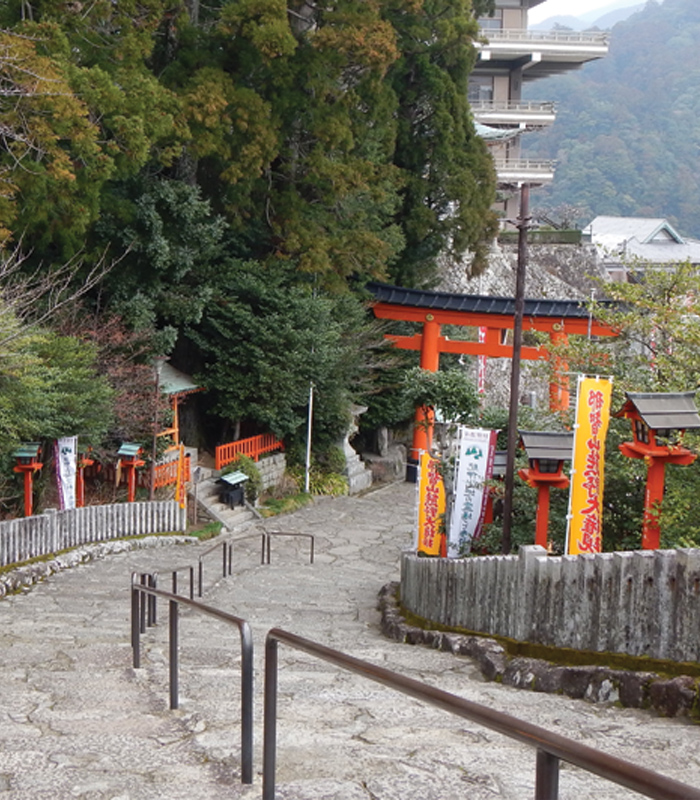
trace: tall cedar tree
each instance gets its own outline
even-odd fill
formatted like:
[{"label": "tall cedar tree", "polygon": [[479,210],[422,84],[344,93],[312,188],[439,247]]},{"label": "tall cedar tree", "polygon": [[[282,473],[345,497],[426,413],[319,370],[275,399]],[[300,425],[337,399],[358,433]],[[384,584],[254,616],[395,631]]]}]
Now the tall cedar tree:
[{"label": "tall cedar tree", "polygon": [[[72,130],[58,131],[55,140],[75,174],[64,199],[36,173],[45,169],[41,156],[36,171],[21,175],[15,229],[32,236],[37,258],[62,258],[84,245],[105,244],[94,224],[124,180],[159,177],[196,185],[236,235],[237,255],[262,261],[285,259],[331,288],[343,288],[349,278],[386,278],[408,283],[425,283],[441,250],[460,256],[468,248],[478,253],[495,228],[491,207],[496,183],[487,150],[475,135],[466,100],[467,78],[475,57],[476,15],[488,9],[491,1],[448,0],[344,0],[323,4],[293,0],[237,0],[206,5],[158,0],[115,2],[98,0],[86,6],[49,0],[9,0],[0,11],[0,26],[26,37],[68,80],[90,136],[91,156],[70,157],[78,144]],[[145,257],[136,269],[150,268]]]}]

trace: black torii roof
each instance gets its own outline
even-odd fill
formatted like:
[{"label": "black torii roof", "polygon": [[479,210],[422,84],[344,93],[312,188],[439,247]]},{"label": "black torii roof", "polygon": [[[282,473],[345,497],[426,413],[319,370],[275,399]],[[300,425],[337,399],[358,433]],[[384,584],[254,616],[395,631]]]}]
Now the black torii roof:
[{"label": "black torii roof", "polygon": [[613,416],[620,417],[630,416],[630,412],[636,409],[644,422],[653,430],[666,429],[683,430],[700,428],[700,416],[694,402],[695,391],[688,392],[664,393],[642,392],[638,393],[626,392],[628,400],[620,410]]},{"label": "black torii roof", "polygon": [[562,461],[572,459],[574,432],[519,431],[520,437],[529,459],[550,459]]},{"label": "black torii roof", "polygon": [[[371,281],[366,288],[377,301],[389,304],[437,310],[513,316],[515,312],[515,298],[459,294],[424,290],[410,289]],[[525,299],[524,315],[533,317],[576,318],[588,318],[589,313],[584,301],[575,300]]]}]

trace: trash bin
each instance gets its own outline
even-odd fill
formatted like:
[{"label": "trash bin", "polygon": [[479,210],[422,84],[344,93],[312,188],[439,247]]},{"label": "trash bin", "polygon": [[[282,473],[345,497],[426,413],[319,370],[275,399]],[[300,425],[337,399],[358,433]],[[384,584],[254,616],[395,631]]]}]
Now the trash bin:
[{"label": "trash bin", "polygon": [[235,471],[222,476],[218,479],[219,489],[219,500],[231,508],[244,505],[245,497],[245,483],[250,479],[247,475],[240,471]]}]

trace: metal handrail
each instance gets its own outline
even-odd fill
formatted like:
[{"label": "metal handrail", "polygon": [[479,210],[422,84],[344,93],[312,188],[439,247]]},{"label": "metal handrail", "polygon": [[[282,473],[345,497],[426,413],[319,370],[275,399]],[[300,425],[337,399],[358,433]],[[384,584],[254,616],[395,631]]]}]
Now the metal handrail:
[{"label": "metal handrail", "polygon": [[233,558],[233,545],[237,543],[254,537],[261,536],[261,565],[265,564],[265,547],[267,532],[263,530],[240,537],[231,540],[231,561]]},{"label": "metal handrail", "polygon": [[253,780],[253,640],[249,624],[241,618],[191,599],[179,595],[154,588],[148,579],[143,583],[144,576],[133,573],[131,583],[131,637],[133,668],[137,670],[141,666],[140,647],[140,635],[143,631],[144,607],[150,607],[149,599],[159,597],[169,600],[169,670],[170,708],[174,710],[179,707],[179,604],[185,605],[199,612],[237,627],[240,635],[241,655],[241,783],[251,784]]},{"label": "metal handrail", "polygon": [[270,565],[270,544],[272,536],[303,537],[309,538],[310,542],[310,559],[309,563],[314,564],[315,544],[315,538],[313,534],[298,532],[266,531],[264,532],[266,545],[264,544],[266,555],[266,561],[261,562]]},{"label": "metal handrail", "polygon": [[447,692],[280,629],[276,628],[269,631],[266,639],[263,774],[263,800],[275,800],[277,703],[278,659],[278,642],[282,643],[456,715],[482,725],[535,748],[536,760],[535,800],[557,800],[559,793],[559,764],[562,760],[655,800],[700,800],[700,789],[694,788],[635,764],[612,756],[502,712],[494,710]]},{"label": "metal handrail", "polygon": [[232,566],[233,544],[228,540],[222,540],[212,546],[199,555],[198,560],[198,596],[201,598],[203,594],[203,559],[220,548],[222,549],[222,577],[230,576],[232,573]]}]

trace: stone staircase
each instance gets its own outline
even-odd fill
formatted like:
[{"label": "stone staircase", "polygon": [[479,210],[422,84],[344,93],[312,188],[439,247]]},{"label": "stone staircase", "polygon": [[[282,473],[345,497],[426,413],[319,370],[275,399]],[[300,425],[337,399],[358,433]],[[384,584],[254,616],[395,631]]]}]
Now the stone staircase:
[{"label": "stone staircase", "polygon": [[232,508],[227,504],[220,502],[219,497],[220,486],[218,482],[218,473],[214,470],[199,466],[199,479],[195,487],[190,490],[190,501],[197,504],[199,518],[207,516],[214,520],[222,523],[224,529],[222,532],[235,533],[243,531],[255,524],[261,517],[257,511],[249,504]]}]

